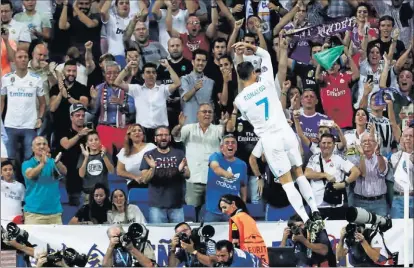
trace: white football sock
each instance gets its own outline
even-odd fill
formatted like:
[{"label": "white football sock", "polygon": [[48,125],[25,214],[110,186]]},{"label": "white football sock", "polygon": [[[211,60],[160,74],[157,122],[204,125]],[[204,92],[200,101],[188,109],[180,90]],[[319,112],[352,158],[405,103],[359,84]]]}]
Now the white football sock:
[{"label": "white football sock", "polygon": [[302,175],[297,178],[296,181],[299,187],[300,192],[309,206],[311,208],[312,212],[319,211],[314,197],[313,191],[308,180],[307,180],[305,176]]},{"label": "white football sock", "polygon": [[307,222],[309,218],[302,201],[302,197],[299,192],[295,187],[293,182],[288,182],[290,183],[283,184],[282,186],[287,196],[290,203],[295,210],[298,215],[302,218],[303,222]]}]

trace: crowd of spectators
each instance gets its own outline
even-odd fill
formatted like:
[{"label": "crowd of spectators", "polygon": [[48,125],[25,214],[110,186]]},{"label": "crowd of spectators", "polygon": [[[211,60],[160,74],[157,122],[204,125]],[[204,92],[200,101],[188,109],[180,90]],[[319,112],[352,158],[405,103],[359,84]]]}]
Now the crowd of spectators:
[{"label": "crowd of spectators", "polygon": [[[259,141],[250,124],[232,104],[240,88],[236,67],[241,61],[250,61],[261,74],[274,70],[275,82],[285,114],[302,145],[305,177],[309,179],[322,215],[331,219],[344,219],[344,207],[357,206],[384,216],[390,213],[393,218],[403,218],[403,189],[393,175],[407,153],[409,174],[413,174],[413,79],[414,1],[338,0],[82,0],[23,0],[19,1],[1,0],[1,161],[1,222],[16,220],[29,224],[61,224],[62,207],[59,186],[64,184],[69,197],[68,204],[80,208],[69,224],[132,223],[178,223],[184,221],[184,204],[194,206],[198,221],[228,221],[230,217],[217,206],[224,194],[238,195],[245,202],[268,207],[267,211],[279,209],[271,196],[262,194],[275,182],[258,145]],[[298,38],[301,29],[330,23],[345,18],[352,18],[352,26],[329,37],[318,35],[304,39]],[[327,71],[315,59],[314,54],[339,45],[344,45],[344,53]],[[129,202],[129,191],[135,188],[148,188],[149,217],[145,217],[139,206]],[[327,183],[332,183],[334,189],[344,191],[340,204],[328,204],[323,197]],[[235,51],[233,44],[239,41],[268,50],[272,57],[272,63],[264,62],[249,45]],[[115,175],[122,179],[126,188],[112,189],[109,177]],[[414,184],[411,176],[409,186],[411,217],[414,209]],[[384,88],[392,88],[384,94]]]}]

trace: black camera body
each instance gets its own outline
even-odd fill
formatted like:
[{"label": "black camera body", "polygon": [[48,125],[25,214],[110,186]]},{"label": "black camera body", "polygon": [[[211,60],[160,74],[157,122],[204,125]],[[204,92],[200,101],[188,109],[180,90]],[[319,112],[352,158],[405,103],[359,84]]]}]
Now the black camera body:
[{"label": "black camera body", "polygon": [[371,229],[364,229],[362,225],[358,225],[354,223],[350,223],[345,227],[346,231],[344,238],[347,245],[349,247],[356,244],[355,235],[356,233],[360,233],[364,235],[364,238],[367,234],[369,236],[368,232],[371,233],[370,231],[374,231]]},{"label": "black camera body", "polygon": [[72,267],[76,266],[81,267],[85,267],[88,261],[88,257],[84,254],[80,254],[75,250],[72,248],[66,248],[66,249],[58,251],[55,252],[47,255],[47,263],[51,264],[55,264],[60,261],[64,260],[64,261],[68,266]]},{"label": "black camera body", "polygon": [[144,225],[138,223],[134,223],[129,226],[128,231],[128,232],[120,236],[120,245],[126,245],[132,242],[135,248],[142,252],[144,252],[145,246],[148,239],[149,231]]},{"label": "black camera body", "polygon": [[[182,232],[177,235],[177,236],[180,242],[182,241],[183,242],[189,244],[191,243],[191,239],[186,233]],[[179,242],[178,247],[182,247],[181,246]]]},{"label": "black camera body", "polygon": [[4,240],[15,240],[19,243],[30,247],[34,247],[36,245],[32,245],[28,240],[29,236],[28,232],[22,229],[12,222],[9,223],[7,225],[5,230],[2,226],[1,231],[1,239]]}]

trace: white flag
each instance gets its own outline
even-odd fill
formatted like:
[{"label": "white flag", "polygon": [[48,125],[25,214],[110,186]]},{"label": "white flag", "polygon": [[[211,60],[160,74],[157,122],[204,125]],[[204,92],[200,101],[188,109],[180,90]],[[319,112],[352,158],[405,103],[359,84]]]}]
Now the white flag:
[{"label": "white flag", "polygon": [[405,189],[410,190],[412,190],[413,186],[412,187],[412,182],[409,181],[413,179],[409,177],[413,176],[412,172],[412,167],[413,165],[410,160],[410,154],[406,153],[407,152],[402,152],[402,155],[398,165],[395,172],[395,182],[402,186],[405,191]]}]

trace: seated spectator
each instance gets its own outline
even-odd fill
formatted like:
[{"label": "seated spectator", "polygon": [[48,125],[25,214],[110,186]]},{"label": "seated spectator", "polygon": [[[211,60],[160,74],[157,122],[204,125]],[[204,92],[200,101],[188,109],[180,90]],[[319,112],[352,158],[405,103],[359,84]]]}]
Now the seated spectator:
[{"label": "seated spectator", "polygon": [[96,183],[93,190],[89,193],[89,203],[81,207],[70,221],[69,224],[103,224],[107,222],[107,213],[111,208],[111,203],[109,199],[109,192],[108,188],[104,185],[100,183]]},{"label": "seated spectator", "polygon": [[15,180],[14,172],[12,163],[9,161],[2,161],[1,164],[1,221],[2,225],[6,224],[9,222],[14,221],[16,217],[23,217],[23,209],[22,205],[24,200],[25,194],[25,188],[23,184]]},{"label": "seated spectator", "polygon": [[232,134],[224,136],[220,146],[221,153],[215,153],[210,156],[209,161],[209,167],[206,191],[206,213],[203,221],[210,222],[228,221],[228,216],[222,213],[218,208],[217,204],[219,203],[220,197],[226,194],[240,195],[242,200],[246,203],[247,195],[247,185],[248,181],[247,176],[247,167],[246,163],[234,156],[237,150],[237,141]]},{"label": "seated spectator", "polygon": [[112,193],[110,198],[112,205],[112,209],[108,211],[107,216],[107,220],[109,224],[123,224],[138,223],[145,224],[146,220],[144,216],[138,206],[132,204],[128,204],[128,200],[124,191],[120,189],[115,189]]},{"label": "seated spectator", "polygon": [[51,25],[50,18],[43,12],[45,11],[40,11],[36,10],[37,0],[22,0],[25,11],[15,14],[14,18],[16,21],[24,23],[28,28],[31,34],[31,40],[39,39],[44,40],[49,40],[51,36]]},{"label": "seated spectator", "polygon": [[156,129],[155,134],[155,140],[158,147],[150,151],[145,154],[140,168],[143,174],[142,182],[148,183],[149,193],[149,198],[148,202],[150,207],[149,218],[150,223],[176,223],[184,221],[184,208],[183,210],[185,182],[190,176],[190,171],[188,168],[184,152],[181,150],[170,147],[171,138],[169,129],[165,126],[161,126]]},{"label": "seated spectator", "polygon": [[388,167],[386,158],[381,155],[378,143],[373,136],[368,133],[363,133],[361,137],[361,146],[357,147],[360,152],[360,159],[359,168],[361,172],[361,176],[356,181],[354,192],[354,206],[363,208],[368,211],[383,216],[387,216],[387,204],[386,200],[387,186],[385,182],[385,179],[388,172]]},{"label": "seated spectator", "polygon": [[90,91],[91,95],[91,108],[93,108],[93,113],[98,119],[98,125],[96,129],[101,139],[103,145],[108,151],[109,155],[113,155],[113,146],[119,151],[122,147],[127,130],[127,120],[131,114],[135,114],[135,106],[133,97],[120,88],[116,87],[114,83],[120,71],[120,67],[115,61],[109,61],[104,64],[105,82],[97,86],[95,90],[93,86]]},{"label": "seated spectator", "polygon": [[137,188],[148,187],[143,182],[141,169],[140,169],[144,154],[149,151],[157,147],[152,143],[146,143],[145,135],[145,131],[143,127],[139,124],[131,124],[128,128],[124,141],[124,146],[121,150],[117,155],[118,160],[116,170],[117,175],[125,178],[127,181],[128,190],[132,188]]},{"label": "seated spectator", "polygon": [[25,224],[62,224],[62,207],[60,201],[59,181],[53,176],[56,169],[63,175],[67,175],[67,169],[60,161],[61,153],[54,159],[47,157],[48,144],[47,141],[44,137],[38,136],[32,141],[32,149],[34,153],[34,156],[28,160],[23,162],[22,171],[24,177],[26,188],[24,212]]},{"label": "seated spectator", "polygon": [[80,156],[77,165],[78,170],[79,168],[79,175],[83,180],[83,192],[86,194],[90,194],[94,188],[95,184],[100,183],[104,185],[109,189],[108,178],[108,173],[114,173],[114,167],[106,151],[106,148],[101,144],[100,139],[98,133],[94,131],[90,131],[86,136],[86,145],[80,144],[82,152]]}]

